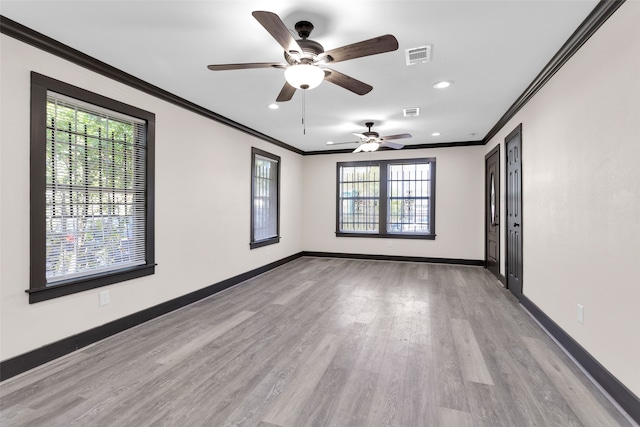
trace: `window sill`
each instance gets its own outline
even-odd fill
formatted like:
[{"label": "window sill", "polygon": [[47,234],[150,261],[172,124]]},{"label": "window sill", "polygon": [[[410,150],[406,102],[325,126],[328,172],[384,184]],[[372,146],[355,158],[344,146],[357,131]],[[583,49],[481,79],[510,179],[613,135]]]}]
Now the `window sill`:
[{"label": "window sill", "polygon": [[154,274],[155,264],[132,267],[111,272],[93,275],[61,282],[54,285],[26,290],[29,295],[29,303],[31,304],[48,300],[104,286]]},{"label": "window sill", "polygon": [[336,232],[336,237],[353,237],[376,238],[383,238],[406,239],[414,239],[431,240],[435,240],[436,236],[435,234],[412,234],[390,233],[383,234],[379,233],[365,233],[343,232]]},{"label": "window sill", "polygon": [[254,249],[274,244],[279,243],[280,239],[280,237],[279,236],[271,238],[262,240],[250,243],[250,249]]}]

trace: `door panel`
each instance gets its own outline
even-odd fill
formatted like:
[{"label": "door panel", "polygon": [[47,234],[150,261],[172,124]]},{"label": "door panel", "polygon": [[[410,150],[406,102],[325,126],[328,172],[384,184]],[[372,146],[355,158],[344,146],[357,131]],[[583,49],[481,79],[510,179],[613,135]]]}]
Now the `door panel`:
[{"label": "door panel", "polygon": [[500,195],[500,144],[485,156],[485,264],[487,269],[498,278],[500,278],[500,235],[499,231]]},{"label": "door panel", "polygon": [[522,214],[522,166],[521,149],[522,145],[521,130],[521,124],[505,139],[507,154],[507,163],[506,167],[507,183],[506,193],[507,205],[507,213],[506,266],[505,264],[507,282],[507,286],[516,297],[520,298],[522,291],[522,231],[523,227]]}]

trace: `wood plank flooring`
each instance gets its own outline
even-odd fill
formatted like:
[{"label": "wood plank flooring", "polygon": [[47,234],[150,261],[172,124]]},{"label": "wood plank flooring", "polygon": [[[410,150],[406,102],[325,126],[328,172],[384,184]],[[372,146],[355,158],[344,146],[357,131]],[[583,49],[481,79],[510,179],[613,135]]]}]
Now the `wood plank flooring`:
[{"label": "wood plank flooring", "polygon": [[250,426],[271,427],[326,426],[598,426],[632,426],[564,354],[487,271],[477,267],[303,257],[197,303],[124,332],[0,384],[0,426]]}]

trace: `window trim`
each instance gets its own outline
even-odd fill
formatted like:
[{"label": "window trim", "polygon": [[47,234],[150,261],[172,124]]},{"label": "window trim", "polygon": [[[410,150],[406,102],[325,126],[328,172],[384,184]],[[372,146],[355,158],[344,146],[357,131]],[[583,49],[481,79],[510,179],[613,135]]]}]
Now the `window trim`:
[{"label": "window trim", "polygon": [[[336,218],[335,225],[336,229],[335,233],[337,237],[391,238],[402,239],[411,239],[436,240],[435,226],[436,168],[436,157],[426,157],[424,158],[400,159],[337,162],[336,167]],[[431,176],[430,179],[430,207],[429,211],[430,233],[409,233],[387,232],[387,206],[389,201],[388,192],[388,166],[396,164],[425,164],[430,163]],[[340,230],[340,203],[341,199],[340,194],[340,175],[341,167],[364,166],[372,166],[374,165],[378,166],[380,171],[379,185],[380,187],[379,202],[379,219],[378,232],[345,232]]]},{"label": "window trim", "polygon": [[[155,180],[155,115],[149,112],[40,74],[31,71],[30,168],[30,283],[28,291],[29,303],[35,303],[136,278],[154,274],[155,270],[154,232]],[[147,145],[146,150],[146,169],[145,252],[146,264],[64,280],[48,286],[46,278],[46,229],[45,225],[46,205],[46,148],[46,122],[47,94],[48,90],[107,109],[144,120],[146,124]]]},{"label": "window trim", "polygon": [[[251,180],[250,203],[250,249],[258,248],[274,244],[279,243],[280,239],[280,201],[281,161],[281,157],[252,146],[251,153]],[[276,236],[260,240],[255,240],[254,208],[255,190],[255,165],[256,155],[257,155],[276,161],[278,166],[277,168],[276,185],[277,192],[276,217]]]}]

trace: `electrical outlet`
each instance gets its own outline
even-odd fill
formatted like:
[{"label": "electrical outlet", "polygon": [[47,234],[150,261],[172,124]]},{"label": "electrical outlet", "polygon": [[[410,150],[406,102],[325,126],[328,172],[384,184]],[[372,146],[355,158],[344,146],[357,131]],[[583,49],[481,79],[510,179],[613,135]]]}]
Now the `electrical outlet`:
[{"label": "electrical outlet", "polygon": [[579,323],[584,324],[584,307],[580,304],[578,304],[577,307],[577,319]]},{"label": "electrical outlet", "polygon": [[110,297],[108,289],[103,291],[99,292],[99,306],[103,306],[108,305],[110,301]]}]

